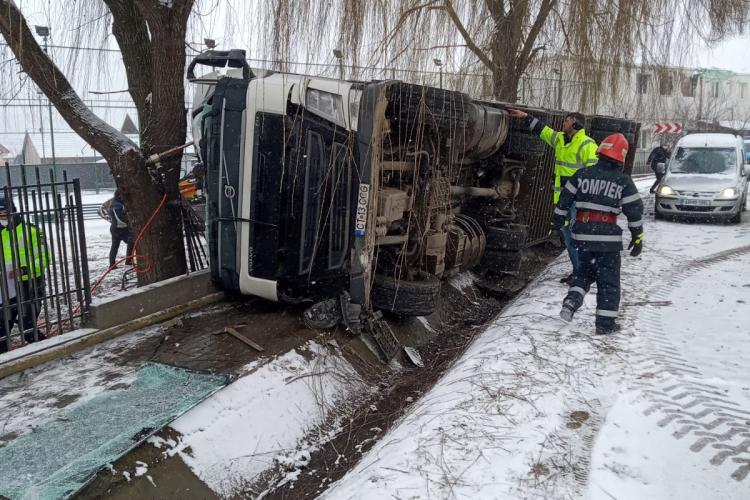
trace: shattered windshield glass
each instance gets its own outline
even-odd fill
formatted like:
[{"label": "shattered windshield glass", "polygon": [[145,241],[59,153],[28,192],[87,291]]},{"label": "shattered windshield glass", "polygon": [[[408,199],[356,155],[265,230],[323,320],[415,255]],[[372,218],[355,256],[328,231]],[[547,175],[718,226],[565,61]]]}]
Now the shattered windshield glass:
[{"label": "shattered windshield glass", "polygon": [[737,167],[737,156],[734,148],[691,148],[679,147],[668,167],[672,173],[691,174],[728,174],[734,172]]}]

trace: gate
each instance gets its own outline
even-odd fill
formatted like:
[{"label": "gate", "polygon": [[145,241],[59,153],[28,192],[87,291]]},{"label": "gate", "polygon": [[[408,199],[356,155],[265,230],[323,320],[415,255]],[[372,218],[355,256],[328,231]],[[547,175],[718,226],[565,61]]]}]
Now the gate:
[{"label": "gate", "polygon": [[[20,182],[5,163],[5,185],[1,188],[5,203],[5,212],[0,208],[0,231],[3,247],[0,264],[0,353],[25,344],[45,339],[78,328],[81,319],[88,311],[91,299],[80,184],[78,179],[68,180],[67,172],[62,171],[62,180],[58,180],[52,168],[44,183],[38,167],[34,170],[33,179],[28,179],[26,169],[21,169]],[[7,213],[7,219],[2,221],[3,212]]]}]

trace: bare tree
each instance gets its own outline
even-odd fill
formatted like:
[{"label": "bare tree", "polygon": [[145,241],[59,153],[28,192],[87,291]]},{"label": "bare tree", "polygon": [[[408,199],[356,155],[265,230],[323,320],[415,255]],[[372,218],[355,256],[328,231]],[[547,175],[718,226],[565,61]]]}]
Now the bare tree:
[{"label": "bare tree", "polygon": [[262,25],[257,41],[278,59],[296,58],[316,47],[320,54],[329,49],[319,33],[336,33],[332,39],[339,49],[344,49],[354,65],[363,57],[368,64],[395,65],[408,69],[435,70],[432,60],[438,54],[461,70],[478,69],[491,75],[493,94],[497,99],[515,102],[521,77],[529,71],[542,72],[562,71],[561,65],[592,84],[585,87],[595,93],[606,86],[616,85],[620,67],[637,61],[641,64],[673,64],[691,48],[685,41],[715,41],[726,35],[741,32],[750,8],[746,0],[375,0],[364,2],[353,0],[334,0],[327,2],[312,0],[273,0],[260,5]]},{"label": "bare tree", "polygon": [[[120,47],[128,81],[128,89],[137,109],[140,128],[140,138],[138,146],[126,136],[96,116],[85,104],[65,76],[37,43],[22,13],[13,0],[0,0],[0,31],[23,70],[49,99],[74,131],[105,158],[128,210],[131,229],[137,234],[154,212],[166,192],[168,200],[178,200],[179,154],[162,162],[161,176],[155,174],[145,162],[149,156],[183,144],[186,136],[186,122],[184,96],[185,37],[193,0],[102,0],[109,12],[112,31]],[[154,260],[150,271],[139,275],[139,283],[145,284],[181,274],[186,270],[185,256],[178,204],[167,203],[141,240],[138,251]]]}]

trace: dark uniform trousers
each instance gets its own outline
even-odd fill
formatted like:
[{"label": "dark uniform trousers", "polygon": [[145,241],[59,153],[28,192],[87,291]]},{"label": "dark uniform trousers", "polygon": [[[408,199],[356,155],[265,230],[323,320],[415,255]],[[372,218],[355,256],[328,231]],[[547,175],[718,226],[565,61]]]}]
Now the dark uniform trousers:
[{"label": "dark uniform trousers", "polygon": [[[36,329],[36,324],[43,306],[43,300],[45,296],[45,286],[44,277],[35,279],[20,281],[21,290],[19,295],[9,301],[8,307],[3,307],[0,303],[0,353],[7,352],[6,327],[6,319],[8,326],[7,332],[11,331],[17,321],[24,334],[24,340],[29,343],[47,338],[40,330]],[[20,309],[20,319],[19,316],[19,301],[23,300]]]},{"label": "dark uniform trousers", "polygon": [[574,310],[579,309],[583,303],[584,296],[595,281],[597,285],[597,298],[596,325],[606,328],[614,326],[618,313],[620,298],[620,279],[621,257],[620,252],[579,251],[580,266],[571,283],[566,300],[572,305]]}]

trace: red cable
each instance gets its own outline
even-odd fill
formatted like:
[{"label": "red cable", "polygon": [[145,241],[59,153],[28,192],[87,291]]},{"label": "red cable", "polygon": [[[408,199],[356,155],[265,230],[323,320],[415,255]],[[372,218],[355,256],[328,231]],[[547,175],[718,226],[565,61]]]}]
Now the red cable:
[{"label": "red cable", "polygon": [[[119,259],[106,270],[91,288],[91,295],[95,292],[101,284],[106,276],[122,262],[128,260],[135,262],[140,258],[144,263],[143,267],[136,263],[133,264],[133,270],[138,274],[148,273],[153,267],[153,260],[147,255],[137,255],[137,248],[143,236],[150,226],[155,218],[163,207],[167,199],[167,195],[165,192],[159,204],[139,233],[133,246],[133,250],[132,254]],[[51,329],[47,336],[55,336],[61,325],[57,324]],[[74,309],[74,315],[80,311],[81,304],[79,302]],[[64,324],[70,320],[63,320],[61,323]],[[43,322],[40,326],[38,323],[37,327],[44,326]]]}]

